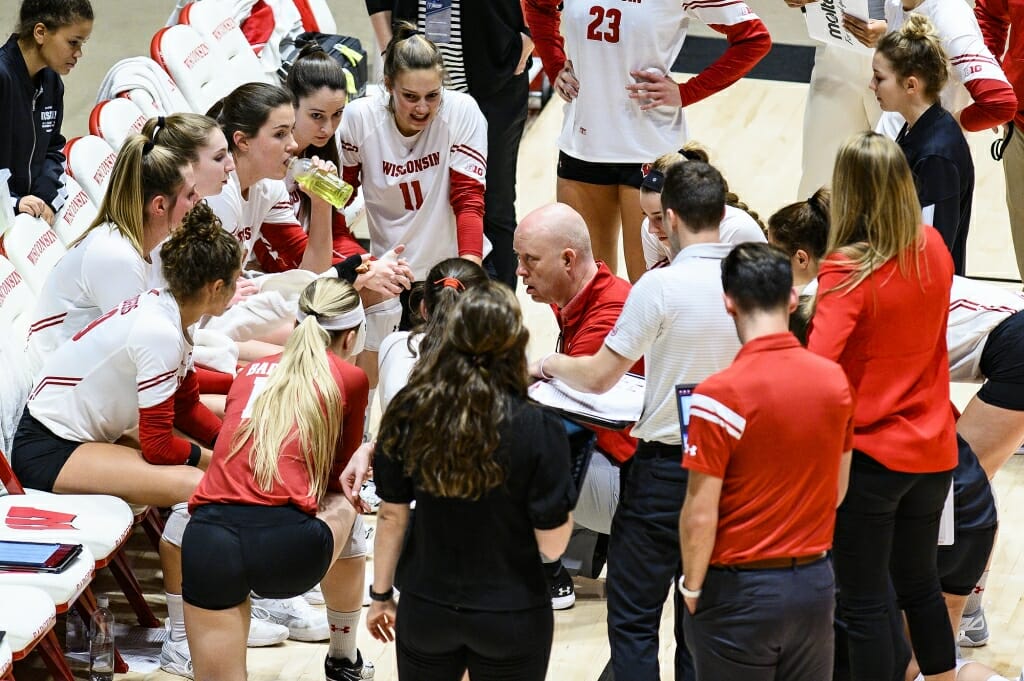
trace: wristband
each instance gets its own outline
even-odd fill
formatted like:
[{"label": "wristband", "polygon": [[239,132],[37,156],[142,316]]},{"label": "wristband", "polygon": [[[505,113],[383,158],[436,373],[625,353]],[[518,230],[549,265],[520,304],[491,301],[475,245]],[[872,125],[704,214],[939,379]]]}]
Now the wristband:
[{"label": "wristband", "polygon": [[369,588],[369,595],[372,601],[385,602],[393,600],[394,591],[394,587],[390,587],[384,592],[380,593],[373,591],[373,584]]},{"label": "wristband", "polygon": [[680,577],[678,584],[678,588],[681,594],[685,598],[691,598],[695,599],[700,597],[702,593],[702,589],[691,590],[685,587],[684,583],[685,581],[685,575]]},{"label": "wristband", "polygon": [[362,255],[356,254],[332,266],[339,278],[353,285],[358,275],[357,269],[362,263]]},{"label": "wristband", "polygon": [[202,453],[200,446],[194,443],[191,443],[190,455],[185,463],[189,466],[196,467],[200,461]]}]

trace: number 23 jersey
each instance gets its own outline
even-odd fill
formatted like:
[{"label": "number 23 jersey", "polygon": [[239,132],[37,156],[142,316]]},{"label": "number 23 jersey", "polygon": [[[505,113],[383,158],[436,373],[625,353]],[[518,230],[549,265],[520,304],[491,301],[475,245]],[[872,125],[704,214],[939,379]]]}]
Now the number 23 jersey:
[{"label": "number 23 jersey", "polygon": [[483,186],[486,174],[487,132],[486,122],[475,101],[469,95],[444,89],[440,106],[427,128],[411,137],[405,137],[398,131],[393,115],[387,108],[388,93],[356,100],[346,107],[340,128],[341,158],[346,177],[350,179],[353,166],[359,168],[359,181],[365,202],[372,254],[379,257],[398,244],[406,244],[405,254],[416,279],[421,280],[436,262],[461,254],[452,201],[452,175],[457,174]]}]

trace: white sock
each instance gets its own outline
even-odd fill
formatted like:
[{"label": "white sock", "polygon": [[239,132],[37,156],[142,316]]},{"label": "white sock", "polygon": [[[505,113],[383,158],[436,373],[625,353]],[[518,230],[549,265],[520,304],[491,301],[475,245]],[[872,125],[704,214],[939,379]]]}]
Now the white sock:
[{"label": "white sock", "polygon": [[974,615],[982,606],[982,601],[989,571],[987,568],[983,573],[977,584],[972,592],[968,597],[964,610],[964,615]]},{"label": "white sock", "polygon": [[335,658],[345,658],[354,663],[357,657],[356,632],[358,627],[361,610],[350,612],[339,612],[329,609],[326,610],[328,622],[330,626],[330,637],[328,655]]},{"label": "white sock", "polygon": [[170,626],[169,638],[173,641],[185,640],[186,636],[183,601],[180,594],[165,593]]}]

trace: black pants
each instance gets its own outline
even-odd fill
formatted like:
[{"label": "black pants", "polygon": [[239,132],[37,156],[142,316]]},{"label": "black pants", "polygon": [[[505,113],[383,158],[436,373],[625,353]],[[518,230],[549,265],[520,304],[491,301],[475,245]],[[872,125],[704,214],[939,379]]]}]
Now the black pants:
[{"label": "black pants", "polygon": [[890,629],[888,605],[888,581],[891,576],[900,608],[905,612],[915,654],[925,675],[937,674],[955,668],[954,641],[939,583],[936,562],[939,520],[953,471],[924,474],[903,473],[890,470],[860,451],[854,451],[847,495],[838,510],[833,552],[839,592],[840,616],[847,626],[851,676],[854,681],[873,681],[890,678],[895,661]]},{"label": "black pants", "polygon": [[635,681],[656,681],[660,678],[658,657],[661,614],[669,589],[673,593],[675,617],[675,677],[677,681],[695,681],[693,661],[686,647],[682,624],[683,602],[674,584],[682,572],[678,527],[679,514],[685,497],[688,475],[681,465],[681,446],[641,442],[634,457],[620,468],[620,500],[613,519],[608,552],[607,595],[608,627],[612,666],[616,679]]},{"label": "black pants", "polygon": [[699,678],[703,680],[784,681],[827,681],[831,675],[833,663],[834,576],[830,559],[824,558],[814,563],[790,568],[755,570],[711,568],[705,578],[695,614],[684,613],[684,626]]},{"label": "black pants", "polygon": [[553,614],[549,605],[524,611],[501,612],[463,610],[440,605],[403,592],[398,605],[396,621],[396,651],[399,679],[406,681],[459,681],[467,669],[473,681],[545,681],[553,635]]},{"label": "black pants", "polygon": [[529,87],[528,73],[510,78],[500,90],[485,98],[475,98],[488,124],[488,143],[484,224],[485,235],[491,242],[493,249],[485,264],[496,279],[515,289],[517,261],[513,248],[513,236],[517,224],[515,209],[517,162],[519,147],[527,119]]}]

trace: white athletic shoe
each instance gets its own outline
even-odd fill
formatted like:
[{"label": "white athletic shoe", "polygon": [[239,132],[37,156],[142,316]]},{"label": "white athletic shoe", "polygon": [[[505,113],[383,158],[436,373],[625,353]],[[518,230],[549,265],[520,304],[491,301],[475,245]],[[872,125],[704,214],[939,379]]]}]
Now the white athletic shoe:
[{"label": "white athletic shoe", "polygon": [[303,595],[303,598],[311,605],[324,605],[325,601],[323,595],[320,584],[317,584]]},{"label": "white athletic shoe", "polygon": [[316,642],[328,640],[330,631],[325,611],[312,607],[302,596],[288,599],[275,599],[253,598],[253,616],[287,627],[290,639],[309,642]]},{"label": "white athletic shoe", "polygon": [[989,633],[983,607],[979,608],[976,612],[969,614],[964,614],[961,620],[958,641],[960,647],[972,648],[985,646],[989,638]]},{"label": "white athletic shoe", "polygon": [[290,633],[287,627],[272,621],[264,609],[254,604],[251,608],[251,615],[249,631],[247,642],[247,647],[262,647],[274,645],[284,642],[289,638]]},{"label": "white athletic shoe", "polygon": [[194,680],[191,656],[186,638],[176,642],[167,637],[162,646],[159,658],[161,670],[171,674]]}]

